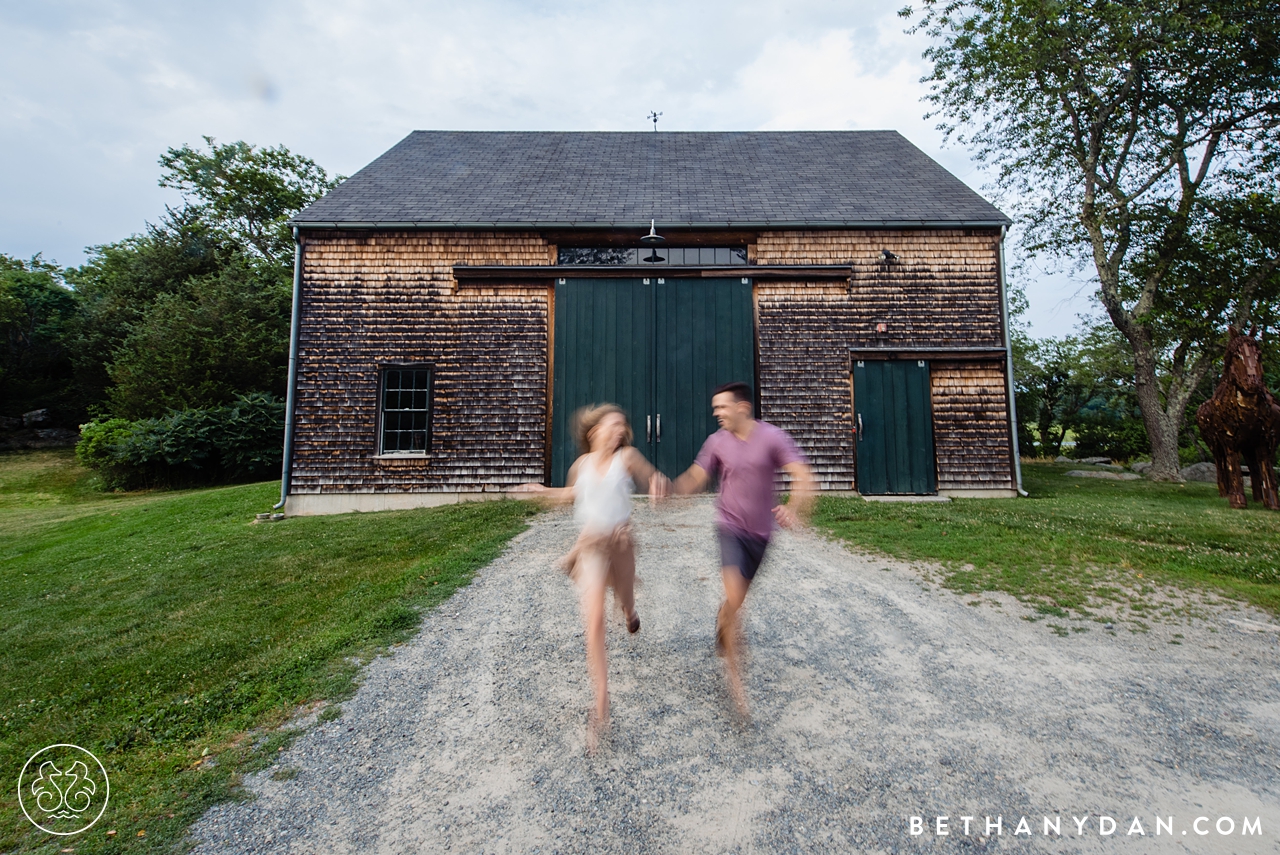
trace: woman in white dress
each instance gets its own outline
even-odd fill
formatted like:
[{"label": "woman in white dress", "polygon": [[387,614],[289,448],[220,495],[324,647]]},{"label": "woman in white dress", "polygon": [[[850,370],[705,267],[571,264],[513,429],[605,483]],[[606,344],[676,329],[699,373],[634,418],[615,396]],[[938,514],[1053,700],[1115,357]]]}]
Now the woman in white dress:
[{"label": "woman in white dress", "polygon": [[670,483],[631,445],[633,434],[625,413],[617,405],[607,404],[579,410],[575,417],[575,436],[582,452],[569,469],[566,488],[552,489],[533,484],[524,488],[553,500],[574,502],[574,518],[581,528],[577,543],[560,564],[578,587],[584,624],[588,671],[594,688],[595,704],[590,719],[587,744],[591,751],[610,720],[605,641],[605,591],[611,587],[630,633],[640,629],[640,620],[635,604],[635,550],[629,527],[634,483],[648,483],[651,499],[665,497]]}]

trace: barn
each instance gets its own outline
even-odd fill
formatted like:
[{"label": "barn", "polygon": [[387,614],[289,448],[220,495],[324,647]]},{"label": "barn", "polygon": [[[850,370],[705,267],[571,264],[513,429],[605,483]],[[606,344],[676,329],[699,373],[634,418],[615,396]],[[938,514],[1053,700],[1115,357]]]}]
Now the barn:
[{"label": "barn", "polygon": [[759,416],[789,431],[809,457],[823,491],[877,495],[1012,497],[1019,488],[1002,249],[1008,218],[896,132],[454,132],[416,131],[293,219],[297,243],[283,501],[290,515],[402,508],[497,496],[522,481],[561,484],[574,453],[568,427],[572,411],[588,402],[617,401],[631,414],[638,448],[670,476],[684,470],[714,426],[708,392],[720,383],[741,378],[756,388]]}]

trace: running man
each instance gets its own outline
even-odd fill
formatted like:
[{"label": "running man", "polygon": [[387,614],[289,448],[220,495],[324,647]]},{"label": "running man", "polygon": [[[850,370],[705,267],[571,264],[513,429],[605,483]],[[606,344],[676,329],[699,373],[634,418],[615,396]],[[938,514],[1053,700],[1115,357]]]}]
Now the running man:
[{"label": "running man", "polygon": [[[712,394],[712,409],[721,429],[707,438],[693,465],[673,483],[673,494],[692,494],[706,489],[712,477],[719,477],[720,487],[716,505],[722,576],[725,598],[717,616],[716,637],[717,652],[725,658],[730,691],[742,715],[748,714],[740,666],[740,612],[750,585],[764,557],[775,523],[791,528],[809,516],[814,498],[815,485],[810,467],[790,436],[780,429],[753,417],[752,389],[745,383],[736,382],[719,386]],[[774,479],[779,468],[791,476],[791,501],[787,506],[778,505]]]}]

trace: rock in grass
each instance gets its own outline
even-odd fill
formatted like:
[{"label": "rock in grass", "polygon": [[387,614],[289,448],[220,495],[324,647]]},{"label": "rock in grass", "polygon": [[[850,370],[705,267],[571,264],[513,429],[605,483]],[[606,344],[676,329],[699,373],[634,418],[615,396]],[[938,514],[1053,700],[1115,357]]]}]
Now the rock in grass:
[{"label": "rock in grass", "polygon": [[1150,461],[1140,461],[1132,464],[1131,467],[1132,471],[1140,474],[1144,473],[1152,467],[1153,463]]},{"label": "rock in grass", "polygon": [[1187,481],[1192,481],[1213,483],[1217,483],[1217,475],[1216,464],[1209,462],[1199,462],[1183,468],[1179,472],[1180,477]]},{"label": "rock in grass", "polygon": [[[1179,470],[1179,475],[1186,481],[1217,483],[1217,475],[1216,464],[1209,462],[1199,462]],[[1253,488],[1247,465],[1242,464],[1241,468],[1243,476],[1243,486],[1249,489]]]},{"label": "rock in grass", "polygon": [[1060,463],[1073,463],[1077,462],[1075,459],[1064,455],[1060,455],[1055,458],[1055,462]]},{"label": "rock in grass", "polygon": [[1065,473],[1066,476],[1071,477],[1095,478],[1113,480],[1137,480],[1142,476],[1129,472],[1098,471],[1092,470],[1072,470]]},{"label": "rock in grass", "polygon": [[1096,456],[1094,457],[1090,457],[1078,459],[1076,462],[1093,465],[1104,464],[1110,464],[1112,460],[1108,457]]}]

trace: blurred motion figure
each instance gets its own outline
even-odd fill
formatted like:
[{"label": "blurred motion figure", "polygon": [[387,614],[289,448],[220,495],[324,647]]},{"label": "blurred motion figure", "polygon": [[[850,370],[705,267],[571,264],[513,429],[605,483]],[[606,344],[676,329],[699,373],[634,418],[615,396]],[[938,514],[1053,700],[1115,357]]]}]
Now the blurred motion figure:
[{"label": "blurred motion figure", "polygon": [[[811,510],[815,487],[810,467],[791,437],[779,428],[754,418],[751,388],[742,382],[724,384],[712,392],[712,409],[721,429],[707,438],[694,463],[674,482],[673,493],[688,494],[705,490],[713,477],[719,477],[720,487],[716,505],[724,599],[716,620],[716,652],[724,657],[730,693],[744,718],[748,712],[741,671],[741,637],[740,614],[749,588],[763,560],[775,522],[787,528],[797,525]],[[784,470],[791,478],[791,501],[786,507],[777,503],[775,476],[778,470]]]},{"label": "blurred motion figure", "polygon": [[574,434],[582,453],[569,468],[566,487],[557,489],[531,483],[519,489],[556,501],[572,501],[580,534],[570,553],[560,563],[577,585],[584,624],[588,671],[593,685],[595,705],[589,717],[588,749],[594,751],[609,722],[609,700],[605,643],[605,589],[611,587],[630,633],[637,633],[641,623],[635,603],[635,549],[629,524],[635,482],[647,483],[652,501],[664,497],[670,484],[632,444],[633,434],[624,411],[613,403],[581,409],[574,415]]}]

